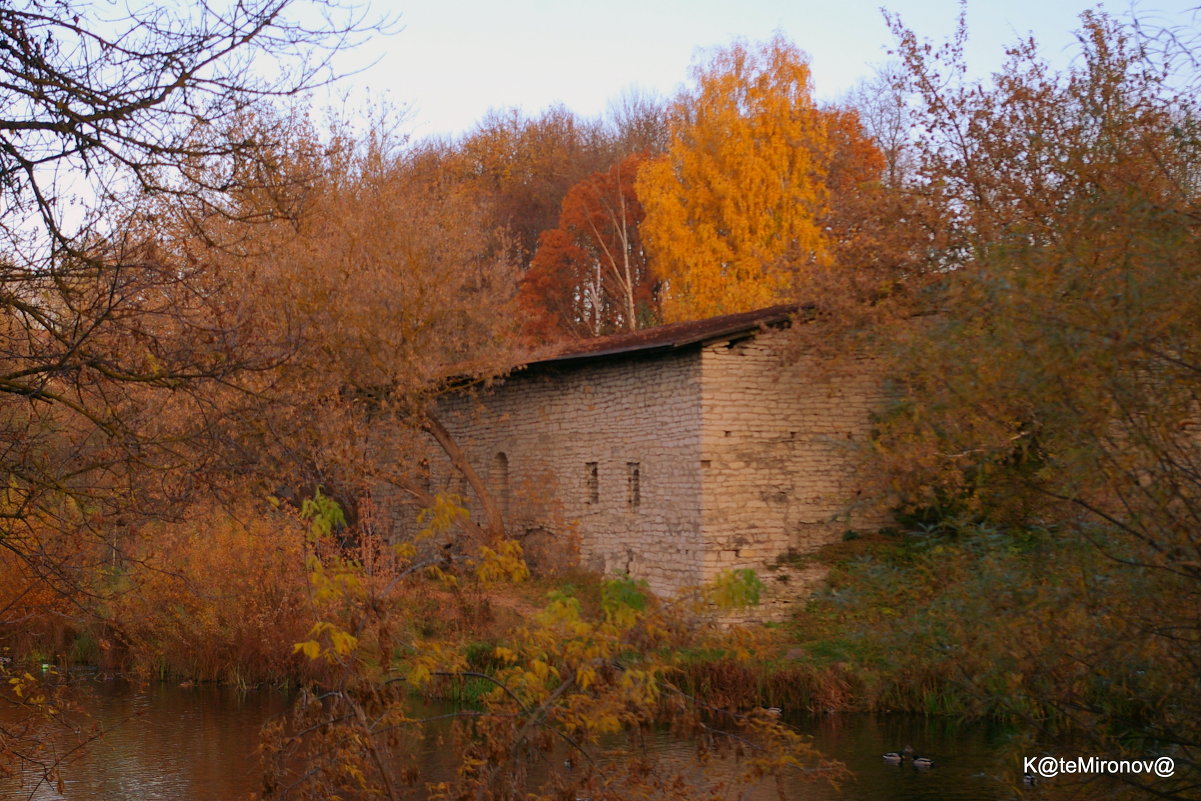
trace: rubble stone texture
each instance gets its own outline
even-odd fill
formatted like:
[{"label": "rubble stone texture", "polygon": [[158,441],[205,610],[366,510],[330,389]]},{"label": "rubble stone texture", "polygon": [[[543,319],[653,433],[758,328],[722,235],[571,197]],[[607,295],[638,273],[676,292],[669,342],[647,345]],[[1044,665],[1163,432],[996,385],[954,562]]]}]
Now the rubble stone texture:
[{"label": "rubble stone texture", "polygon": [[[578,561],[586,568],[643,579],[661,595],[702,583],[731,568],[756,568],[774,595],[794,595],[813,580],[813,570],[791,570],[778,562],[842,538],[847,529],[878,527],[883,519],[866,504],[866,478],[859,465],[873,413],[882,399],[880,383],[867,361],[851,361],[836,369],[784,358],[787,330],[756,328],[668,349],[637,349],[563,361],[533,362],[493,388],[443,401],[442,418],[504,509],[508,533],[546,551],[578,547]],[[468,495],[465,484],[445,459],[431,458],[433,488]],[[560,565],[576,554],[560,554]]]}]

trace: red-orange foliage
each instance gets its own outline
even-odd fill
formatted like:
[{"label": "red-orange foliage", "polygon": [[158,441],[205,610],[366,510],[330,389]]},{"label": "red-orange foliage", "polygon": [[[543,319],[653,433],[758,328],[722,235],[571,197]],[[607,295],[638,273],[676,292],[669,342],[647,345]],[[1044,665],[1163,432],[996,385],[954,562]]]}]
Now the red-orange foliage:
[{"label": "red-orange foliage", "polygon": [[832,262],[837,269],[830,271],[812,271],[799,275],[797,291],[804,302],[818,303],[827,317],[833,315],[854,327],[858,315],[878,316],[886,310],[872,308],[881,298],[895,292],[899,280],[913,277],[923,269],[918,262],[924,252],[920,245],[935,224],[929,204],[919,194],[883,181],[888,161],[875,140],[865,130],[856,110],[832,108],[824,110],[831,153],[827,165],[828,205],[822,221]]},{"label": "red-orange foliage", "polygon": [[525,316],[525,331],[528,337],[544,341],[570,336],[594,336],[617,330],[632,330],[658,320],[657,297],[658,282],[648,266],[638,229],[645,213],[634,192],[634,177],[647,156],[638,153],[622,160],[607,171],[595,173],[571,187],[562,204],[558,227],[541,233],[538,250],[522,283],[520,299]]},{"label": "red-orange foliage", "polygon": [[0,623],[7,635],[0,646],[0,656],[8,659],[17,654],[52,651],[63,646],[66,634],[66,621],[74,610],[72,602],[56,590],[56,582],[45,574],[66,569],[76,563],[80,545],[78,538],[45,525],[39,521],[32,521],[29,525],[16,528],[0,549]]},{"label": "red-orange foliage", "polygon": [[189,507],[186,521],[146,524],[130,549],[121,592],[105,605],[105,618],[111,634],[101,639],[101,659],[127,669],[149,669],[195,679],[255,683],[295,675],[302,664],[292,656],[292,645],[304,636],[314,611],[306,579],[304,523],[294,514],[272,511],[263,500],[241,502],[235,511],[207,502]]},{"label": "red-orange foliage", "polygon": [[855,110],[849,109],[829,108],[824,111],[831,151],[827,171],[826,184],[830,191],[830,204],[835,205],[849,197],[877,189],[886,165],[885,158],[878,145],[865,131]]}]

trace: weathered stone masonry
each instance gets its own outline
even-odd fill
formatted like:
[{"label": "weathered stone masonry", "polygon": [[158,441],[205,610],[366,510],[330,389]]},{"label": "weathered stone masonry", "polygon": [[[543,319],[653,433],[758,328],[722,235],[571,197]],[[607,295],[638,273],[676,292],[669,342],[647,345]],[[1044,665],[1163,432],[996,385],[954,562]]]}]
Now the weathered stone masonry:
[{"label": "weathered stone masonry", "polygon": [[[492,390],[445,400],[441,416],[504,508],[508,529],[516,535],[535,530],[566,542],[577,532],[582,565],[607,573],[629,573],[662,593],[703,582],[726,569],[746,567],[760,569],[788,552],[808,552],[851,529],[880,523],[855,508],[865,489],[855,450],[867,433],[870,413],[881,396],[871,371],[861,365],[831,373],[782,356],[787,310],[774,309],[587,341],[526,366]],[[432,473],[438,489],[464,491],[448,466],[435,460]]]},{"label": "weathered stone masonry", "polygon": [[508,464],[507,488],[495,470],[488,470],[492,492],[507,506],[507,527],[515,534],[548,523],[530,512],[549,503],[558,505],[557,516],[578,526],[582,564],[607,573],[624,572],[647,579],[656,589],[695,583],[702,579],[700,474],[701,428],[699,364],[692,353],[646,359],[614,361],[553,371],[533,370],[515,376],[485,396],[457,398],[445,406],[442,420],[477,465]]},{"label": "weathered stone masonry", "polygon": [[849,529],[883,522],[864,507],[866,488],[862,471],[857,469],[869,427],[870,416],[881,398],[878,380],[863,362],[832,372],[814,369],[812,362],[785,362],[781,341],[788,333],[776,330],[732,343],[708,344],[700,350],[702,423],[703,521],[706,578],[728,568],[761,566],[788,552],[805,553],[840,538]]}]

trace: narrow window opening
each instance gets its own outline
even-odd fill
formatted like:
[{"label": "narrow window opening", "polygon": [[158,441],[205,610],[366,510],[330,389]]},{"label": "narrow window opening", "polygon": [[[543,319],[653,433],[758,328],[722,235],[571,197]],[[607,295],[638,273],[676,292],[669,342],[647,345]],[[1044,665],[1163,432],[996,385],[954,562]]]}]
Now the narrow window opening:
[{"label": "narrow window opening", "polygon": [[508,515],[510,503],[509,478],[509,464],[507,456],[504,452],[498,452],[494,458],[492,467],[491,484],[492,490],[503,514]]},{"label": "narrow window opening", "polygon": [[630,509],[635,509],[639,507],[641,499],[640,482],[640,463],[636,462],[629,462],[627,465],[627,504]]},{"label": "narrow window opening", "polygon": [[585,485],[587,504],[599,504],[599,462],[587,462],[585,465]]}]

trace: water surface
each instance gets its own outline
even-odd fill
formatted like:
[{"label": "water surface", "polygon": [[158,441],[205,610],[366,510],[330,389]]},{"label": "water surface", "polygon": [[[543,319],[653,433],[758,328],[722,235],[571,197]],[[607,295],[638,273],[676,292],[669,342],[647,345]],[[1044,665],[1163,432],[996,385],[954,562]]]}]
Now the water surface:
[{"label": "water surface", "polygon": [[[225,687],[181,687],[173,684],[133,685],[123,682],[92,683],[80,702],[107,734],[64,760],[60,770],[63,781],[62,796],[52,787],[36,784],[33,773],[17,779],[0,779],[0,801],[23,799],[87,801],[244,801],[259,789],[258,737],[261,724],[288,709],[285,695],[266,691],[244,692]],[[776,799],[781,788],[785,798],[837,801],[998,801],[1013,798],[1015,764],[1005,756],[1006,732],[986,725],[967,725],[909,716],[827,715],[789,718],[800,731],[812,735],[819,751],[846,764],[856,776],[837,790],[826,785],[794,782],[757,788],[749,798]],[[937,761],[929,770],[886,764],[880,755],[908,745]],[[663,758],[685,762],[694,758],[695,745],[662,736],[653,745]],[[74,744],[75,737],[64,734],[56,740],[60,755]]]}]

